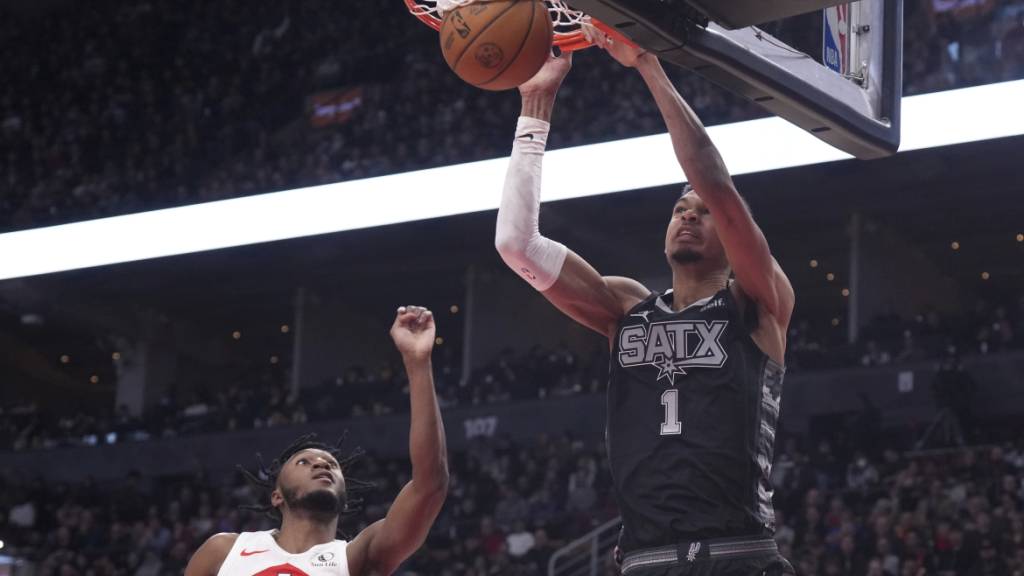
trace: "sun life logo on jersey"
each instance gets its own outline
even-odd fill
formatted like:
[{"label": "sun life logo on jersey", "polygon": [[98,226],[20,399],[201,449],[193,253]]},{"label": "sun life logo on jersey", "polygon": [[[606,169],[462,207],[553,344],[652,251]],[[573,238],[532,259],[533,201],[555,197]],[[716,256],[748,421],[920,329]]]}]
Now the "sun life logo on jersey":
[{"label": "sun life logo on jersey", "polygon": [[653,366],[659,369],[657,379],[667,378],[674,387],[676,375],[686,375],[686,368],[721,368],[729,357],[719,340],[728,326],[729,321],[705,321],[681,320],[623,327],[619,334],[619,362],[622,367]]},{"label": "sun life logo on jersey", "polygon": [[338,563],[334,560],[335,554],[331,552],[326,552],[318,555],[316,557],[311,563],[313,567],[337,567]]}]

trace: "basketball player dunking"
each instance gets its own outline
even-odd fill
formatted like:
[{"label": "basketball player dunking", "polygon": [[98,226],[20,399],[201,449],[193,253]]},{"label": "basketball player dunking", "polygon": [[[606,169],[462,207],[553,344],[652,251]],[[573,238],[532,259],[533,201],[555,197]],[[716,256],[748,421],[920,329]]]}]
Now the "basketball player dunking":
[{"label": "basketball player dunking", "polygon": [[597,43],[623,65],[637,69],[649,88],[668,127],[676,155],[690,182],[672,208],[665,238],[665,251],[672,274],[672,289],[656,294],[631,278],[602,276],[577,254],[540,234],[538,224],[542,158],[557,90],[571,66],[571,55],[550,58],[537,75],[520,87],[522,106],[497,222],[496,247],[506,263],[566,315],[610,339],[611,363],[607,410],[607,444],[613,481],[623,524],[616,556],[623,574],[632,576],[761,575],[793,573],[773,541],[774,516],[769,478],[784,369],[785,336],[794,304],[794,292],[697,116],[672,86],[656,57],[598,33]]},{"label": "basketball player dunking", "polygon": [[304,439],[291,447],[271,466],[267,488],[271,489],[269,511],[282,522],[279,529],[263,532],[223,533],[212,536],[197,550],[186,568],[185,576],[367,576],[388,575],[421,546],[445,499],[448,482],[445,436],[433,385],[430,357],[434,345],[435,329],[432,314],[422,307],[401,307],[390,331],[408,372],[411,407],[410,446],[412,478],[400,492],[384,518],[368,526],[350,542],[336,539],[339,515],[345,511],[346,485],[339,461],[329,446]]}]

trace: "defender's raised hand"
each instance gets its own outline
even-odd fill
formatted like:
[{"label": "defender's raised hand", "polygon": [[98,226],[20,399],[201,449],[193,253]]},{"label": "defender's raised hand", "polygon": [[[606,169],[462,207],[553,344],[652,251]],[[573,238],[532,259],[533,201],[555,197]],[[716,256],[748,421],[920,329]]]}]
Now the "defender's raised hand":
[{"label": "defender's raised hand", "polygon": [[398,308],[396,318],[390,330],[390,334],[399,352],[407,359],[420,360],[429,359],[435,343],[435,327],[433,315],[430,310],[419,306],[404,306]]},{"label": "defender's raised hand", "polygon": [[440,511],[447,494],[449,477],[444,429],[434,389],[430,358],[434,346],[435,328],[433,316],[427,308],[416,306],[403,306],[398,309],[390,334],[402,356],[409,382],[410,419],[409,452],[412,465],[412,479],[403,487],[383,518],[366,527],[346,548],[348,573],[354,576],[381,576],[393,574],[398,566],[422,546],[433,523]]}]

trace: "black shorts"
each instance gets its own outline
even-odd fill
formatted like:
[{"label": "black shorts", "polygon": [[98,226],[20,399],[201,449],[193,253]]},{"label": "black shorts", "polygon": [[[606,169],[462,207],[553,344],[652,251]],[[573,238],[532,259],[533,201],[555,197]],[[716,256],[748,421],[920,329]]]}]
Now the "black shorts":
[{"label": "black shorts", "polygon": [[795,576],[795,571],[789,562],[779,554],[774,541],[770,539],[722,539],[699,542],[683,543],[677,546],[638,551],[626,555],[621,568],[623,576]]}]

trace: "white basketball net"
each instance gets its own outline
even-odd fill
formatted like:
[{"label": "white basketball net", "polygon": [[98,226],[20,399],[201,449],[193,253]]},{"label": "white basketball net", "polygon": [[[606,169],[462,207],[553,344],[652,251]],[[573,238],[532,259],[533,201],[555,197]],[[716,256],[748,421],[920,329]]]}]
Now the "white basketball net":
[{"label": "white basketball net", "polygon": [[[545,0],[551,14],[555,34],[567,34],[576,31],[581,23],[589,21],[589,16],[577,10],[571,8],[561,0]],[[415,0],[415,4],[409,8],[411,13],[418,16],[427,15],[442,20],[445,12],[452,9],[479,1],[487,0]]]}]

